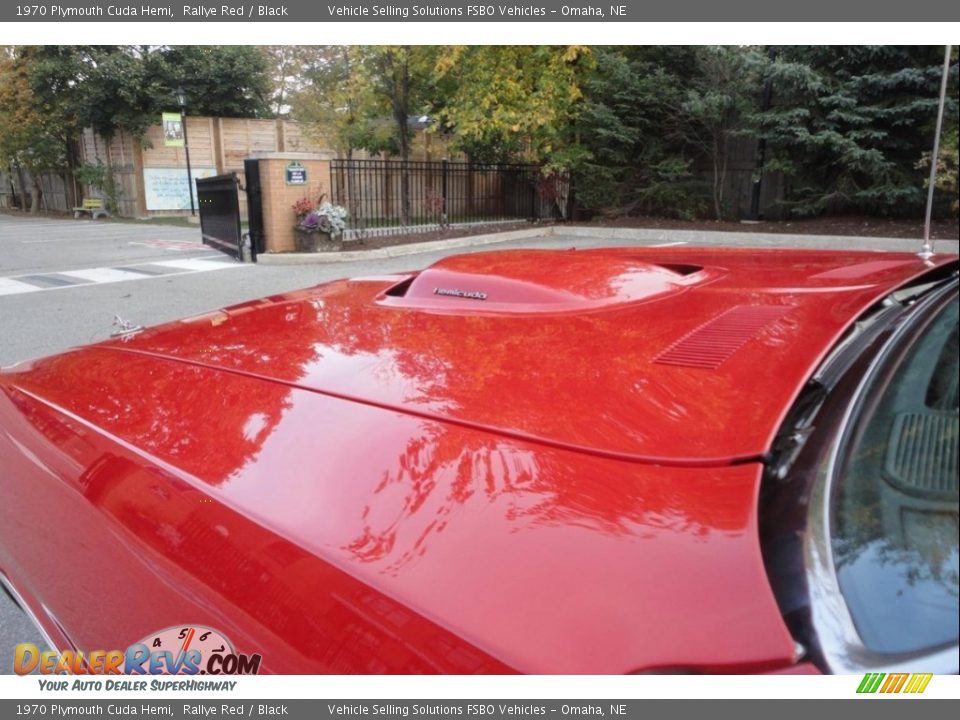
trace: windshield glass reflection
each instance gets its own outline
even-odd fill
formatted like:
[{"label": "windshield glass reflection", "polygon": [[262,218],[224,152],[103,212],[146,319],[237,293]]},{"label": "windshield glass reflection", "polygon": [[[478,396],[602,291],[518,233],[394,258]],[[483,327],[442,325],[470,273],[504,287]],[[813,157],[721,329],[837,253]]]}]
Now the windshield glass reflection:
[{"label": "windshield glass reflection", "polygon": [[833,509],[833,550],[839,583],[860,636],[869,649],[883,653],[919,651],[958,641],[958,577],[960,570],[958,527],[958,307],[956,297],[922,333],[896,365],[880,375],[871,389],[870,402],[854,438]]}]

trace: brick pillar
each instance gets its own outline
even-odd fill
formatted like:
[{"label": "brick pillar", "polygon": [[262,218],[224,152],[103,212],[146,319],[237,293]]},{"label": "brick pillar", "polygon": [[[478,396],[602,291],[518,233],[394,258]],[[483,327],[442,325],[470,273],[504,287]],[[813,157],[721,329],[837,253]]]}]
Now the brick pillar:
[{"label": "brick pillar", "polygon": [[[323,194],[326,200],[330,200],[331,187],[330,162],[334,153],[265,153],[253,156],[260,160],[260,176],[262,191],[262,206],[266,252],[290,252],[295,250],[294,229],[295,217],[292,205],[304,196],[315,201]],[[308,182],[304,185],[287,185],[286,180],[286,167],[293,161],[299,161],[306,169]]]}]

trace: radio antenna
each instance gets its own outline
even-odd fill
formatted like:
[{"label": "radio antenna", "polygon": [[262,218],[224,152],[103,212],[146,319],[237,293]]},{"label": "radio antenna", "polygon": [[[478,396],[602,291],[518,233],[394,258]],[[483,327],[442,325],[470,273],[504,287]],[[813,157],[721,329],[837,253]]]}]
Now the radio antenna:
[{"label": "radio antenna", "polygon": [[924,228],[924,240],[919,255],[922,259],[927,260],[935,254],[930,236],[931,219],[941,132],[949,72],[949,67],[952,46],[948,44],[946,48],[941,82],[938,111],[932,157],[931,158]]}]

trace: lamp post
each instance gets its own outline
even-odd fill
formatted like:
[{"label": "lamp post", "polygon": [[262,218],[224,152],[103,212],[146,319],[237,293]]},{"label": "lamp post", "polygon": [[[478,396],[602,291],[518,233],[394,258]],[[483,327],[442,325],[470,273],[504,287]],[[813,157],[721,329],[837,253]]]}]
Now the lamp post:
[{"label": "lamp post", "polygon": [[196,216],[193,189],[192,171],[190,160],[188,137],[187,130],[186,107],[186,93],[182,86],[179,84],[175,91],[176,99],[180,109],[187,169],[188,185],[188,191],[190,198],[191,215]]}]

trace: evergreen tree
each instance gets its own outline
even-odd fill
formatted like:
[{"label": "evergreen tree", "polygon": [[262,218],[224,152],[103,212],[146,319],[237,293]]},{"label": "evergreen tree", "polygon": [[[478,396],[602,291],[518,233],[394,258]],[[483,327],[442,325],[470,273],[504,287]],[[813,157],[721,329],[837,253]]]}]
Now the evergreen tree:
[{"label": "evergreen tree", "polygon": [[584,154],[573,170],[578,204],[589,211],[600,211],[610,214],[659,214],[691,218],[704,210],[704,186],[694,176],[692,166],[696,156],[695,149],[685,142],[680,114],[695,67],[695,49],[686,47],[604,47],[595,49],[595,70],[584,84],[584,99],[576,129]]},{"label": "evergreen tree", "polygon": [[[808,215],[823,212],[861,212],[886,215],[915,215],[925,203],[924,174],[917,163],[932,145],[942,67],[943,47],[900,47],[828,46],[779,48],[776,60],[766,68],[773,87],[773,105],[769,111],[752,116],[758,135],[768,138],[769,169],[784,171],[789,181],[787,204],[793,213]],[[946,117],[957,115],[956,84],[957,68],[954,64]]]}]

